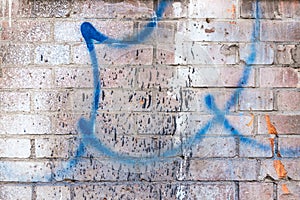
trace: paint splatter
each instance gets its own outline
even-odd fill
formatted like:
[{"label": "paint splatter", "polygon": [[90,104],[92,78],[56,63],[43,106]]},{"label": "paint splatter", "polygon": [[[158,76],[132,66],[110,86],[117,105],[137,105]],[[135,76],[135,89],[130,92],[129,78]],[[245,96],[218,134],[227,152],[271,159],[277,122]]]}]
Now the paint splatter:
[{"label": "paint splatter", "polygon": [[278,178],[286,178],[287,176],[287,172],[284,165],[283,164],[280,160],[274,160],[273,164],[277,174]]},{"label": "paint splatter", "polygon": [[270,120],[270,116],[268,115],[265,116],[265,117],[267,125],[268,132],[269,134],[273,134],[277,135],[278,133],[275,127],[271,122]]},{"label": "paint splatter", "polygon": [[284,194],[290,194],[290,192],[286,184],[282,184],[282,190]]}]

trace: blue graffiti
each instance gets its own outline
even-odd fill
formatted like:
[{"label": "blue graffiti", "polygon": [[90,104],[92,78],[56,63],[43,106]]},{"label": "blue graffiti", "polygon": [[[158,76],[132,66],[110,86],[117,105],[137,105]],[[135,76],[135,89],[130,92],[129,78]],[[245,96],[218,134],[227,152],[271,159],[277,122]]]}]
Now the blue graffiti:
[{"label": "blue graffiti", "polygon": [[[78,122],[78,128],[82,137],[75,156],[69,163],[68,168],[74,167],[79,161],[80,157],[84,155],[86,151],[86,147],[89,146],[97,150],[107,156],[116,159],[117,161],[131,164],[142,163],[147,163],[157,161],[163,158],[172,157],[181,155],[182,148],[190,148],[202,140],[213,124],[218,123],[222,125],[232,136],[239,136],[241,142],[249,145],[254,148],[258,148],[267,151],[271,150],[271,146],[262,144],[253,139],[246,137],[235,128],[226,118],[226,114],[232,107],[236,105],[236,99],[244,89],[244,87],[248,82],[250,74],[252,70],[251,64],[253,64],[256,58],[256,46],[258,42],[258,38],[260,23],[260,10],[258,4],[258,0],[256,0],[255,20],[251,37],[251,42],[250,53],[246,61],[242,75],[235,90],[225,104],[224,110],[217,108],[213,95],[207,95],[205,98],[205,105],[210,110],[213,115],[213,117],[192,136],[183,142],[182,146],[178,146],[164,152],[158,156],[151,156],[142,158],[123,154],[115,151],[106,146],[95,134],[95,128],[97,112],[99,108],[99,102],[101,90],[99,76],[100,72],[95,49],[95,43],[107,44],[109,46],[113,48],[126,48],[134,43],[121,40],[117,40],[109,37],[98,31],[89,22],[84,22],[81,27],[81,31],[87,46],[89,52],[93,74],[94,83],[93,100],[89,119],[81,117]],[[161,1],[156,11],[154,16],[149,23],[144,26],[142,31],[131,37],[131,41],[142,42],[148,38],[153,32],[166,9],[170,1]]]}]

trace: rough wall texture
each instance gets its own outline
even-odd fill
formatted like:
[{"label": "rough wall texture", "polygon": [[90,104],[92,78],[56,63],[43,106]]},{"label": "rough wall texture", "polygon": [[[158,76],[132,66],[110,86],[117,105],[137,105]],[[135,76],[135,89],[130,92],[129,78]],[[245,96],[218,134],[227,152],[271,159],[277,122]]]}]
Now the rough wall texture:
[{"label": "rough wall texture", "polygon": [[48,199],[178,199],[293,200],[300,199],[300,95],[299,84],[300,48],[300,0],[245,0],[127,1],[73,0],[2,0],[0,16],[0,199]]}]

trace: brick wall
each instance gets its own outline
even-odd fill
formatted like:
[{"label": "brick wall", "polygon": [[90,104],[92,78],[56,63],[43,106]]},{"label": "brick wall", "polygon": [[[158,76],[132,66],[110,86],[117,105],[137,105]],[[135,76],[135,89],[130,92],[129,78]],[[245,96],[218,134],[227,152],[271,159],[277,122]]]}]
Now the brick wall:
[{"label": "brick wall", "polygon": [[51,1],[35,0],[1,0],[0,16],[0,199],[48,199],[184,199],[285,200],[300,199],[300,92],[299,88],[300,44],[300,2],[296,0],[258,0],[227,0],[145,1],[55,0]]}]

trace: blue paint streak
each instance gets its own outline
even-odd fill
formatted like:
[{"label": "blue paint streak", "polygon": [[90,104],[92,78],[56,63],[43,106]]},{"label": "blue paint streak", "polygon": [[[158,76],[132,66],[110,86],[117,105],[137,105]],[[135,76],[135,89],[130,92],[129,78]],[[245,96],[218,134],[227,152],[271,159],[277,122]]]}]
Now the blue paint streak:
[{"label": "blue paint streak", "polygon": [[170,1],[162,1],[156,11],[156,15],[152,18],[150,22],[144,26],[142,31],[130,38],[132,42],[128,42],[111,38],[99,32],[88,22],[84,22],[81,27],[81,31],[89,51],[92,65],[94,82],[94,98],[93,105],[91,109],[90,119],[79,118],[78,125],[79,130],[82,135],[82,139],[77,152],[75,158],[70,161],[69,166],[75,166],[78,162],[78,158],[82,156],[85,152],[85,147],[90,146],[107,156],[115,159],[119,162],[123,162],[129,164],[144,164],[158,161],[163,158],[175,157],[182,154],[182,148],[191,148],[195,145],[201,142],[207,132],[208,132],[213,123],[218,123],[224,126],[227,131],[232,135],[239,136],[240,141],[254,148],[258,148],[267,151],[271,150],[271,147],[266,145],[261,144],[255,140],[244,136],[230,124],[226,118],[226,114],[232,106],[236,105],[238,97],[248,82],[250,74],[252,69],[251,64],[253,64],[256,58],[256,45],[258,41],[259,27],[260,27],[259,16],[260,11],[256,0],[256,19],[253,28],[251,39],[250,54],[246,60],[246,64],[244,68],[243,74],[237,84],[237,88],[226,103],[224,110],[221,110],[216,106],[213,95],[207,95],[205,98],[205,103],[209,110],[211,110],[214,115],[214,117],[210,120],[193,136],[184,141],[182,145],[166,151],[159,155],[154,155],[146,157],[138,157],[126,155],[117,152],[104,145],[95,135],[95,125],[101,90],[99,76],[100,72],[94,45],[97,42],[101,44],[106,44],[113,48],[126,48],[131,45],[144,41],[151,35],[157,26],[157,22],[161,19],[164,12]]}]

